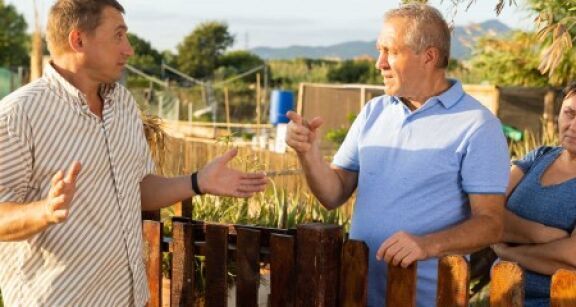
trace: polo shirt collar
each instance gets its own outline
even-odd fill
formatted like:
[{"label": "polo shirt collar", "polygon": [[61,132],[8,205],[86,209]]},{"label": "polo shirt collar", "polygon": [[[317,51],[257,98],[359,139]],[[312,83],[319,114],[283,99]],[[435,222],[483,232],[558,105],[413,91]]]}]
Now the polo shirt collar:
[{"label": "polo shirt collar", "polygon": [[440,95],[436,97],[447,110],[459,102],[464,94],[463,88],[461,82],[457,80],[451,79],[447,79],[452,85],[451,87]]},{"label": "polo shirt collar", "polygon": [[[434,99],[439,101],[444,107],[444,108],[448,109],[458,103],[464,94],[463,88],[461,82],[457,80],[453,79],[448,79],[451,85],[450,88],[438,96],[436,96],[429,98],[429,101]],[[391,96],[390,101],[395,104],[402,103],[400,97],[396,96]]]}]

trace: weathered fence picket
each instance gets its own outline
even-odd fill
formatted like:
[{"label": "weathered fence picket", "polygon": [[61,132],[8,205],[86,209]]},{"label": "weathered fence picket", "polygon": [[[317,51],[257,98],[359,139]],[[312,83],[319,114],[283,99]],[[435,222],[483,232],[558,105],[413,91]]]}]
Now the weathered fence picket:
[{"label": "weathered fence picket", "polygon": [[551,287],[551,307],[565,307],[576,306],[576,272],[562,269],[557,271],[552,278]]},{"label": "weathered fence picket", "polygon": [[295,303],[296,273],[295,239],[293,236],[278,234],[272,234],[270,241],[270,261],[271,289],[270,300],[271,306],[280,307],[293,307]]},{"label": "weathered fence picket", "polygon": [[458,256],[446,256],[439,259],[438,272],[437,297],[437,306],[465,307],[468,306],[469,298],[470,270],[470,266],[468,262],[464,257]]},{"label": "weathered fence picket", "polygon": [[236,260],[238,273],[236,283],[236,288],[237,306],[244,307],[254,307],[258,306],[258,290],[260,282],[260,231],[244,228],[237,228],[237,243]]},{"label": "weathered fence picket", "polygon": [[366,244],[362,241],[348,240],[344,244],[342,250],[342,264],[340,270],[340,306],[347,307],[363,307],[367,305],[368,271],[369,252]]},{"label": "weathered fence picket", "polygon": [[185,306],[191,306],[194,304],[195,274],[195,267],[193,225],[186,223],[175,221],[173,223],[173,232],[171,278],[171,285],[170,306],[174,307]]},{"label": "weathered fence picket", "polygon": [[206,298],[205,302],[207,307],[227,307],[228,291],[228,226],[220,225],[207,225],[206,230],[206,284],[211,286],[206,287]]},{"label": "weathered fence picket", "polygon": [[298,226],[296,243],[297,245],[297,257],[296,261],[297,269],[297,280],[296,307],[303,307],[324,306],[328,307],[337,306],[338,292],[339,269],[341,252],[342,238],[342,228],[334,225],[310,224]]},{"label": "weathered fence picket", "polygon": [[399,266],[388,265],[388,269],[386,289],[386,306],[395,306],[416,307],[416,283],[417,263],[414,263],[407,268],[403,268]]},{"label": "weathered fence picket", "polygon": [[524,274],[522,270],[517,264],[509,262],[503,261],[498,263],[492,267],[490,293],[490,306],[495,307],[522,307],[524,300],[524,288],[523,286]]},{"label": "weathered fence picket", "polygon": [[143,224],[144,250],[145,254],[146,270],[149,287],[151,298],[148,304],[149,307],[160,307],[162,304],[161,297],[162,274],[161,267],[162,256],[161,243],[162,236],[161,235],[161,229],[162,225],[160,222],[147,220]]}]

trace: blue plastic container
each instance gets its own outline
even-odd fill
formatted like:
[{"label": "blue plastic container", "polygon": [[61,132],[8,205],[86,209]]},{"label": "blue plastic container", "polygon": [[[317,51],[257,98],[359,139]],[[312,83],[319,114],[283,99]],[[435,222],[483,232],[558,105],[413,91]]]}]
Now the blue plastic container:
[{"label": "blue plastic container", "polygon": [[270,124],[275,125],[282,123],[288,123],[289,119],[286,117],[286,113],[291,110],[293,110],[294,104],[294,96],[292,91],[282,90],[273,90],[271,95],[270,116]]}]

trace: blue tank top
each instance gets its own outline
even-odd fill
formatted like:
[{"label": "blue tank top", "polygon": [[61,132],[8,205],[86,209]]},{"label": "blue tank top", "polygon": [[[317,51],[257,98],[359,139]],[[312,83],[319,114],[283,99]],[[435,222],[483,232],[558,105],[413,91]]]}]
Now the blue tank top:
[{"label": "blue tank top", "polygon": [[[576,219],[576,177],[561,183],[542,187],[541,182],[542,175],[563,151],[563,147],[540,147],[526,155],[522,160],[512,162],[523,170],[524,176],[508,199],[507,208],[520,217],[552,227],[559,228],[571,233],[575,227]],[[537,273],[526,269],[525,276],[525,286],[526,306],[549,306],[549,295],[551,276]]]}]

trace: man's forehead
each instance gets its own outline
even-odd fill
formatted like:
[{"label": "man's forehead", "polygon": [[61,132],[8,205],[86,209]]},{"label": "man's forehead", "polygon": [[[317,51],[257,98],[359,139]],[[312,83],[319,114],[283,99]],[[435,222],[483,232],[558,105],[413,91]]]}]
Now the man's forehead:
[{"label": "man's forehead", "polygon": [[378,36],[377,40],[377,44],[380,45],[398,44],[402,43],[400,36],[401,34],[397,28],[397,26],[389,23],[384,23]]},{"label": "man's forehead", "polygon": [[106,7],[102,12],[101,26],[102,25],[107,24],[110,26],[114,27],[116,29],[118,28],[127,29],[127,26],[124,20],[122,13],[114,8],[110,7]]}]

